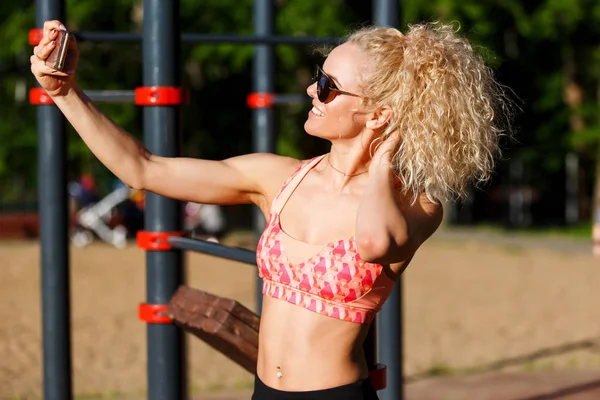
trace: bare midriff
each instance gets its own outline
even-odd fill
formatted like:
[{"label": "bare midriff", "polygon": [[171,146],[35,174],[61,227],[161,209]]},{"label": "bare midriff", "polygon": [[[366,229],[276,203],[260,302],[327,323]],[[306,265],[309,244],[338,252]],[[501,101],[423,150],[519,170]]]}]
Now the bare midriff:
[{"label": "bare midriff", "polygon": [[284,391],[302,391],[326,389],[352,383],[368,377],[368,371],[362,346],[365,337],[368,331],[369,326],[328,317],[278,299],[264,297],[259,340],[259,349],[257,371],[258,376],[267,386]]}]

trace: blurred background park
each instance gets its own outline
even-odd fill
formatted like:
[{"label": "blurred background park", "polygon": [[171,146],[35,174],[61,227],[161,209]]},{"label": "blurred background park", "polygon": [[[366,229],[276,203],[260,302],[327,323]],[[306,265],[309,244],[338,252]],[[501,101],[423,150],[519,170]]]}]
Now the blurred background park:
[{"label": "blurred background park", "polygon": [[[504,142],[504,155],[491,182],[461,204],[446,204],[445,227],[424,246],[405,275],[406,376],[414,382],[441,375],[467,375],[492,371],[591,370],[600,378],[600,316],[595,308],[599,300],[600,275],[592,244],[594,222],[600,223],[600,2],[591,0],[402,0],[399,4],[399,25],[432,20],[454,21],[495,71],[499,81],[511,89],[522,111],[516,115],[514,141]],[[40,397],[39,257],[36,223],[38,170],[36,109],[29,103],[28,92],[35,84],[29,69],[28,31],[35,26],[35,1],[1,3],[0,90],[0,240],[0,318],[0,399]],[[82,394],[117,393],[140,394],[144,387],[144,325],[135,319],[136,304],[144,297],[143,252],[128,242],[114,246],[84,238],[72,248],[75,392]],[[252,115],[245,98],[252,90],[252,60],[254,49],[250,44],[183,44],[181,64],[183,84],[190,92],[190,103],[183,108],[181,148],[184,156],[218,159],[252,152]],[[370,0],[276,0],[275,33],[280,35],[338,37],[373,20]],[[129,90],[142,85],[140,43],[82,43],[77,79],[85,90]],[[252,0],[181,0],[181,32],[253,34]],[[141,32],[143,13],[140,0],[68,0],[66,25],[71,31]],[[255,309],[253,269],[191,253],[188,257],[189,285],[232,297]],[[121,187],[113,175],[96,160],[73,131],[69,131],[68,170],[74,212],[83,203],[90,205]],[[198,391],[247,390],[252,380],[244,371],[196,341],[191,346],[192,383]],[[304,134],[303,124],[310,106],[302,103],[276,106],[276,153],[305,159],[327,151],[327,143]],[[310,83],[315,63],[323,62],[313,46],[276,46],[276,94],[302,94]],[[227,230],[219,239],[230,244],[253,248],[251,207],[223,207]],[[111,228],[126,220],[130,235],[142,226],[143,194],[127,194],[107,223]],[[129,104],[99,104],[101,109],[133,135],[142,136],[142,109]],[[101,302],[105,318],[94,316]]]}]

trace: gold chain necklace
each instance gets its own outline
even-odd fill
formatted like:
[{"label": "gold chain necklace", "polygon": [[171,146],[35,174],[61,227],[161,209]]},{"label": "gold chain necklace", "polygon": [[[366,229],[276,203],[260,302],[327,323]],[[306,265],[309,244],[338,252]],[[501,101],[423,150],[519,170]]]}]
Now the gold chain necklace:
[{"label": "gold chain necklace", "polygon": [[331,164],[330,159],[330,155],[328,155],[327,158],[328,163],[331,168],[343,175],[347,177],[352,177],[356,176],[361,175],[368,172],[368,169],[364,171],[357,173],[352,174],[348,174],[338,169]]}]

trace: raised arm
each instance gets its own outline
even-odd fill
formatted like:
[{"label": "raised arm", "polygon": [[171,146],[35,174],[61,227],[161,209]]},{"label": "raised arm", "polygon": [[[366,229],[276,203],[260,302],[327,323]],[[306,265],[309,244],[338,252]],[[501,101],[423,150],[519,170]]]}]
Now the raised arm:
[{"label": "raised arm", "polygon": [[403,265],[412,258],[418,247],[434,233],[442,221],[443,211],[441,204],[432,203],[423,193],[415,200],[409,195],[400,195],[400,190],[395,187],[390,160],[390,155],[397,139],[394,134],[381,144],[374,155],[369,168],[369,177],[366,189],[358,209],[355,234],[359,253],[364,260],[385,264],[399,264]]},{"label": "raised arm", "polygon": [[267,198],[297,166],[300,161],[270,154],[252,154],[219,161],[160,157],[150,153],[136,138],[129,134],[96,108],[92,102],[77,85],[73,78],[78,54],[77,45],[73,42],[70,51],[74,58],[73,70],[68,73],[56,71],[45,65],[44,60],[49,56],[55,45],[56,30],[65,28],[59,21],[49,21],[44,24],[44,35],[39,45],[34,48],[34,54],[31,58],[31,69],[37,80],[53,99],[56,104],[96,157],[128,186],[149,191],[172,198],[203,203],[230,204],[254,203],[263,207]]}]

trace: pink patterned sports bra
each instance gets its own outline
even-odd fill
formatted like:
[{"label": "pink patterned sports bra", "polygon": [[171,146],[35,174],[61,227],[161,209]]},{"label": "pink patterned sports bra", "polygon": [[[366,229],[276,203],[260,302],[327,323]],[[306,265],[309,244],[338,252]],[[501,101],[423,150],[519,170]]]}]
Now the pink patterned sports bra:
[{"label": "pink patterned sports bra", "polygon": [[[363,324],[370,324],[395,285],[395,281],[388,276],[381,265],[363,261],[358,252],[354,238],[338,241],[322,246],[313,246],[293,239],[281,229],[279,218],[280,213],[287,201],[307,174],[325,156],[319,156],[305,163],[285,182],[275,197],[271,207],[269,220],[257,246],[257,262],[260,276],[263,280],[263,295],[285,301],[332,318]],[[288,256],[282,242],[285,238],[286,243],[295,242],[304,247],[320,247],[318,252],[306,255],[301,262],[295,262],[296,257]]]}]

